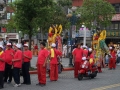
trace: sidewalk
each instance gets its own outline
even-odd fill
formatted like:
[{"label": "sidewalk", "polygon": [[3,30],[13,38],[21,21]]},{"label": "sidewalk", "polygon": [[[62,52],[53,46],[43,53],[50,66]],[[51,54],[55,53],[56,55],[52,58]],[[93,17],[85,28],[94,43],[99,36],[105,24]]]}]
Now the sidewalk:
[{"label": "sidewalk", "polygon": [[[62,64],[64,69],[62,70],[65,71],[70,71],[74,69],[73,67],[69,67],[69,58],[62,58]],[[36,67],[37,57],[33,57],[31,61],[31,67],[36,68],[34,69],[38,68]],[[32,71],[29,71],[31,75],[32,74],[37,74],[37,70]]]},{"label": "sidewalk", "polygon": [[[69,58],[62,58],[62,64],[64,68],[69,67]],[[31,67],[36,68],[37,57],[33,56],[32,60],[31,61]]]}]

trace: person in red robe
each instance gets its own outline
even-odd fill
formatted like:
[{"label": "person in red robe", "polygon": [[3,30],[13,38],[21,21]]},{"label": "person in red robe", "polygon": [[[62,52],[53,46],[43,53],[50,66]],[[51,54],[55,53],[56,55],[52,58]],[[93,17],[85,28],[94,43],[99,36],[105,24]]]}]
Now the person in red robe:
[{"label": "person in red robe", "polygon": [[77,44],[77,48],[74,49],[72,53],[73,55],[74,69],[74,78],[78,78],[78,72],[80,68],[81,63],[83,55],[83,49],[82,49],[80,44]]},{"label": "person in red robe", "polygon": [[60,52],[60,51],[56,49],[56,44],[54,43],[53,42],[51,46],[52,48],[50,51],[50,81],[57,81],[58,79],[58,57],[61,57],[62,56],[62,52]]},{"label": "person in red robe", "polygon": [[46,44],[43,42],[40,43],[40,48],[41,48],[38,55],[37,66],[36,64],[38,73],[38,79],[39,83],[35,85],[40,85],[42,87],[46,85],[46,65],[48,57],[48,53],[49,54],[47,49],[45,48]]},{"label": "person in red robe", "polygon": [[1,44],[0,47],[0,89],[4,88],[4,77],[5,65],[5,54],[3,50],[3,46]]},{"label": "person in red robe", "polygon": [[109,70],[113,70],[111,69],[115,70],[116,66],[116,53],[115,48],[116,47],[112,46],[108,49],[110,49],[110,57],[109,66]]}]

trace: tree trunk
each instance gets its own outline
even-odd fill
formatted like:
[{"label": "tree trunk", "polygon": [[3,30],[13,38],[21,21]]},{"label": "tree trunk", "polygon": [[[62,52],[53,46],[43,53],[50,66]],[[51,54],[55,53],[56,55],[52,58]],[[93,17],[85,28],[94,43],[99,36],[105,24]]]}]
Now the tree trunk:
[{"label": "tree trunk", "polygon": [[[32,28],[29,32],[29,49],[31,52],[31,48],[32,36]],[[31,66],[31,61],[30,63],[30,68]]]},{"label": "tree trunk", "polygon": [[43,41],[43,35],[42,28],[40,29],[41,31],[41,41]]},{"label": "tree trunk", "polygon": [[30,29],[29,36],[29,50],[31,50],[31,46],[32,38],[32,32],[31,34],[32,31]]}]

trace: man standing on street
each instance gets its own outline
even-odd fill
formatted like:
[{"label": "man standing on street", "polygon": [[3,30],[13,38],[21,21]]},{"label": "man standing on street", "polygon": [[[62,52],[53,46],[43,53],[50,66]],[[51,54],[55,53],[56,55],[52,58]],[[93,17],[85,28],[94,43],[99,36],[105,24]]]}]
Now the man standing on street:
[{"label": "man standing on street", "polygon": [[74,64],[74,78],[78,78],[78,71],[80,68],[81,63],[83,55],[83,49],[82,49],[80,44],[77,44],[77,48],[73,50],[75,51],[71,52],[73,53],[73,58],[74,62],[73,60]]},{"label": "man standing on street", "polygon": [[35,85],[39,85],[42,86],[42,87],[46,85],[46,66],[48,55],[49,54],[47,49],[45,48],[46,44],[43,42],[40,43],[40,48],[41,48],[38,55],[37,66],[36,64],[38,73],[38,79],[39,83]]},{"label": "man standing on street", "polygon": [[50,81],[57,81],[58,79],[58,57],[62,56],[62,52],[61,52],[56,49],[54,48],[56,48],[56,44],[54,43],[53,42],[51,46],[52,48],[50,51]]},{"label": "man standing on street", "polygon": [[3,46],[1,44],[0,47],[0,89],[4,88],[4,79],[3,81],[4,76],[5,64],[5,55],[3,50]]},{"label": "man standing on street", "polygon": [[22,67],[22,51],[20,50],[21,46],[20,44],[17,44],[15,47],[16,52],[15,53],[13,61],[12,59],[13,63],[13,75],[15,83],[14,87],[18,87],[21,86],[20,81],[20,70]]},{"label": "man standing on street", "polygon": [[29,49],[28,51],[28,44],[24,44],[24,48],[23,57],[22,72],[23,76],[23,83],[22,84],[30,85],[31,83],[29,71],[30,63],[31,58],[32,60],[32,53]]},{"label": "man standing on street", "polygon": [[[4,82],[6,82],[11,83],[12,79],[12,62],[13,56],[15,53],[13,49],[11,47],[11,43],[7,43],[7,49],[5,51],[5,59],[6,63],[5,68],[4,78]],[[9,76],[9,81],[8,79]]]}]

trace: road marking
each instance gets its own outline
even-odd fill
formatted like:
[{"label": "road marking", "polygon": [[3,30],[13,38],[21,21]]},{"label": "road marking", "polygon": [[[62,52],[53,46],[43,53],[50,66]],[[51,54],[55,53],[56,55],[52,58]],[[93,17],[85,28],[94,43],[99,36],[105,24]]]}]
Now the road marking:
[{"label": "road marking", "polygon": [[104,90],[112,88],[119,87],[120,85],[120,83],[116,84],[106,86],[93,89],[90,90]]}]

